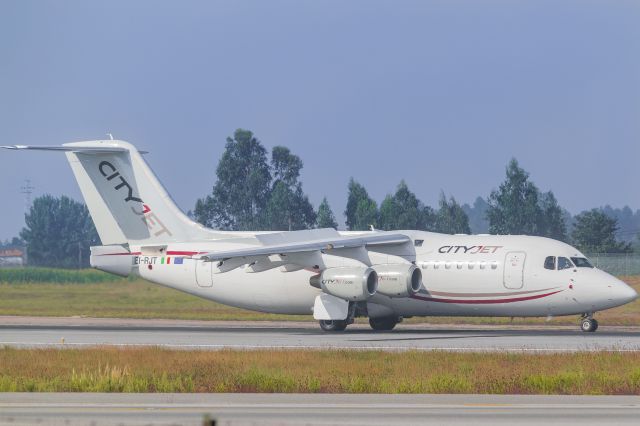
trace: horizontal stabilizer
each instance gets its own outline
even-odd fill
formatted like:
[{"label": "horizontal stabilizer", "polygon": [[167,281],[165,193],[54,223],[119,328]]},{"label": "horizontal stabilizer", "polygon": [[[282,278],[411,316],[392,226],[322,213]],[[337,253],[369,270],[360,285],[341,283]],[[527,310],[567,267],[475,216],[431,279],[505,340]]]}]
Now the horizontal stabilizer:
[{"label": "horizontal stabilizer", "polygon": [[123,147],[111,146],[102,146],[98,147],[94,146],[85,146],[87,147],[79,146],[42,146],[20,145],[13,145],[9,146],[0,146],[0,148],[15,150],[29,150],[52,151],[66,152],[83,153],[92,153],[96,154],[109,153],[115,153],[126,152],[129,150]]}]

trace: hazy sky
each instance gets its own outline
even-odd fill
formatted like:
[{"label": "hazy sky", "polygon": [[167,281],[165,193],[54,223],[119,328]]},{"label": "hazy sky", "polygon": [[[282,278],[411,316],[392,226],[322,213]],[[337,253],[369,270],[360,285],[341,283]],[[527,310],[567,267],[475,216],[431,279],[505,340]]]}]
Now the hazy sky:
[{"label": "hazy sky", "polygon": [[[196,199],[210,192],[226,137],[239,127],[251,129],[266,146],[285,145],[304,160],[303,186],[316,206],[325,194],[341,222],[346,200],[346,184],[352,175],[379,201],[403,179],[426,204],[435,204],[441,189],[463,202],[472,202],[477,195],[485,196],[503,180],[506,162],[514,155],[542,190],[553,190],[561,204],[572,212],[606,204],[639,208],[640,148],[640,1],[523,1],[175,1],[4,1],[0,2],[0,144],[56,144],[72,141],[104,138],[107,131],[150,152],[146,158],[184,211],[192,208]],[[31,179],[36,195],[47,194],[81,196],[63,154],[4,152],[0,152],[0,239],[16,236],[23,224],[24,196],[19,192],[25,178]]]}]

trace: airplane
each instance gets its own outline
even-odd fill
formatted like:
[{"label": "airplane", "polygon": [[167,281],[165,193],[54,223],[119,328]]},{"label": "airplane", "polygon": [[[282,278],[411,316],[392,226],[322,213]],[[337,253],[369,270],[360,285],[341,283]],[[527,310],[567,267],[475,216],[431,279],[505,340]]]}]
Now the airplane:
[{"label": "airplane", "polygon": [[91,247],[91,267],[124,277],[135,275],[152,282],[230,306],[268,313],[312,315],[325,332],[341,332],[358,317],[367,317],[373,330],[391,330],[404,318],[419,316],[551,317],[565,315],[581,315],[580,328],[585,332],[594,332],[599,327],[594,313],[634,301],[639,295],[624,282],[594,267],[580,251],[565,243],[548,238],[518,235],[449,235],[415,230],[346,232],[329,228],[282,232],[253,232],[212,230],[194,222],[178,208],[135,147],[121,139],[65,143],[60,146],[3,146],[15,150],[39,150],[64,152],[72,169],[103,245]]}]

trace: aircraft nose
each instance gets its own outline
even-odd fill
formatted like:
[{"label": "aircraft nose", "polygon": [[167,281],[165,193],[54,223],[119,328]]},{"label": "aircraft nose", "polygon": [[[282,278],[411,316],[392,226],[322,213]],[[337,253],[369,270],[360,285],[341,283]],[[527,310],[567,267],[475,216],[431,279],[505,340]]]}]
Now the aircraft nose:
[{"label": "aircraft nose", "polygon": [[617,282],[612,286],[613,294],[614,299],[622,304],[625,304],[633,301],[638,298],[638,293],[631,287],[625,283],[621,281],[616,279]]}]

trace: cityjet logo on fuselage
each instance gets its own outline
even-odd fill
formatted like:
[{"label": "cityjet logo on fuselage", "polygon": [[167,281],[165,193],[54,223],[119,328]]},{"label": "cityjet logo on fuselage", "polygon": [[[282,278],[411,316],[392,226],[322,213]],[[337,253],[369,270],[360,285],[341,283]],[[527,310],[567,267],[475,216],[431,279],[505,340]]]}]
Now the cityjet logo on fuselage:
[{"label": "cityjet logo on fuselage", "polygon": [[456,253],[465,254],[487,254],[496,253],[497,250],[504,246],[489,246],[479,245],[477,246],[443,246],[438,249],[438,252],[444,254],[458,254]]}]

